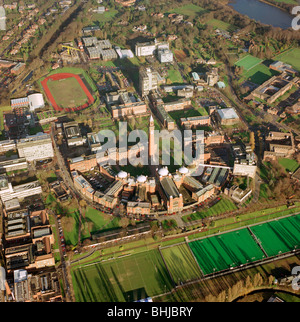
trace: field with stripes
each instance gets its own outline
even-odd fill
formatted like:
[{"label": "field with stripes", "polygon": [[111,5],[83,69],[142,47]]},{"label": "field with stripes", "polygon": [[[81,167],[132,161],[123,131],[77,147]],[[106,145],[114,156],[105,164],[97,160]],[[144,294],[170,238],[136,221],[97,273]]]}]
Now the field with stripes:
[{"label": "field with stripes", "polygon": [[190,240],[174,245],[121,257],[75,268],[71,271],[76,300],[80,302],[106,301],[125,302],[158,295],[168,292],[175,286],[212,274],[240,267],[255,262],[260,262],[268,258],[300,249],[300,214],[262,223],[219,234],[194,240]]},{"label": "field with stripes", "polygon": [[247,80],[253,83],[260,85],[272,77],[279,74],[277,71],[270,69],[267,63],[261,59],[260,59],[249,54],[235,62],[235,66],[243,67],[243,72],[241,77],[240,82]]},{"label": "field with stripes", "polygon": [[160,294],[170,291],[173,285],[162,258],[158,250],[152,250],[112,260],[102,262],[77,268],[72,273],[72,278],[76,300],[79,302],[129,302],[133,301],[138,293],[143,294],[143,298]]}]

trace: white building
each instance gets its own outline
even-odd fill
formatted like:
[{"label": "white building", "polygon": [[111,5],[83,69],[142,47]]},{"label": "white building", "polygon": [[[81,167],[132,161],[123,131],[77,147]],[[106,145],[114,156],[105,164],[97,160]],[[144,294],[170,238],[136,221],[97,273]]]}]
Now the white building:
[{"label": "white building", "polygon": [[136,44],[135,48],[135,52],[136,56],[147,56],[154,55],[156,50],[169,49],[169,43],[167,42],[159,42],[155,39],[153,42],[139,43]]},{"label": "white building", "polygon": [[236,164],[238,163],[234,164],[233,175],[238,176],[248,176],[252,178],[254,178],[257,170],[257,166],[255,165],[254,165]]},{"label": "white building", "polygon": [[161,63],[166,63],[173,62],[173,54],[171,50],[167,49],[161,49],[159,50],[158,51],[158,58]]},{"label": "white building", "polygon": [[0,6],[0,30],[1,30],[5,31],[6,29],[6,15],[5,10],[3,6]]},{"label": "white building", "polygon": [[44,98],[43,100],[43,95],[40,93],[33,93],[35,94],[28,95],[29,105],[30,111],[33,111],[39,108],[43,108],[45,105]]},{"label": "white building", "polygon": [[142,96],[148,95],[150,91],[154,90],[158,88],[158,73],[150,68],[141,68],[139,74],[139,85],[140,91]]},{"label": "white building", "polygon": [[147,56],[154,55],[154,53],[156,49],[156,44],[153,42],[149,42],[147,43],[137,43],[135,47],[135,52],[136,56]]},{"label": "white building", "polygon": [[17,143],[17,147],[20,159],[23,157],[29,162],[48,159],[54,157],[54,152],[51,138],[49,134],[41,133],[37,133],[36,135],[28,136],[24,139],[20,139]]},{"label": "white building", "polygon": [[35,195],[40,194],[42,193],[42,189],[38,181],[35,181],[15,186],[12,186],[12,185],[8,180],[6,176],[2,176],[1,178],[0,176],[0,197],[3,203],[9,200],[15,199],[16,198],[19,200],[23,199],[23,198]]},{"label": "white building", "polygon": [[129,58],[129,59],[134,58],[134,56],[133,52],[129,49],[120,49],[120,47],[117,47],[116,45],[115,50],[119,56],[120,59]]},{"label": "white building", "polygon": [[29,107],[30,109],[30,111],[35,111],[36,109],[45,107],[45,103],[43,97],[44,96],[40,93],[33,93],[35,94],[31,94],[26,97],[14,99],[11,100],[11,106],[12,108],[25,107]]}]

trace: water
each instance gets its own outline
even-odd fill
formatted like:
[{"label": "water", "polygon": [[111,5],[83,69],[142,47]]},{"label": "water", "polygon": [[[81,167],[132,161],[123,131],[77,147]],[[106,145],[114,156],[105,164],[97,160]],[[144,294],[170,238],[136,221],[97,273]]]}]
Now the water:
[{"label": "water", "polygon": [[291,27],[291,24],[294,17],[288,13],[276,7],[270,5],[266,3],[261,2],[258,0],[233,0],[229,5],[238,12],[242,14],[246,15],[250,18],[262,23],[274,26],[275,27],[279,27],[283,29],[287,29]]}]

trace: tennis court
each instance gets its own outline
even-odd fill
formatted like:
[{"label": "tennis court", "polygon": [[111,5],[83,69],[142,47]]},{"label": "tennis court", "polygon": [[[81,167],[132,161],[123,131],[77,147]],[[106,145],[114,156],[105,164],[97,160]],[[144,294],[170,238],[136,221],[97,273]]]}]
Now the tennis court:
[{"label": "tennis court", "polygon": [[252,232],[256,235],[256,237],[260,240],[261,244],[268,256],[275,256],[279,254],[288,252],[300,248],[300,215],[296,215],[262,224],[251,227]]},{"label": "tennis court", "polygon": [[85,266],[72,271],[72,278],[76,300],[78,302],[122,302],[133,301],[134,294],[139,293],[143,293],[147,297],[161,294],[172,289],[172,282],[158,250],[152,250],[116,259]]},{"label": "tennis court", "polygon": [[239,230],[226,233],[215,236],[202,239],[188,243],[204,275],[240,266],[241,265],[264,259],[265,256],[252,237],[248,229],[244,228]]}]

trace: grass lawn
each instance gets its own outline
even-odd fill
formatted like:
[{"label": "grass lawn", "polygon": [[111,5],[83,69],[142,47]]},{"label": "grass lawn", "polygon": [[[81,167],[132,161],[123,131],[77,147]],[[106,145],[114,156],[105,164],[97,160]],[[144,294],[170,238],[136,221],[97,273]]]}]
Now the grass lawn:
[{"label": "grass lawn", "polygon": [[243,81],[248,80],[256,84],[260,85],[272,77],[279,74],[277,71],[270,69],[265,65],[261,63],[252,68],[243,72],[243,75],[241,79]]},{"label": "grass lawn", "polygon": [[[147,134],[148,136],[149,128],[149,116],[138,117],[136,116],[137,117],[128,118],[128,131],[139,130],[145,131]],[[161,127],[160,126],[156,119],[154,119],[154,123],[155,127],[156,130],[160,130]]]},{"label": "grass lawn", "polygon": [[195,260],[188,246],[184,242],[184,244],[174,246],[161,249],[162,255],[170,273],[173,279],[176,284],[180,285],[180,282],[187,282],[198,278],[202,275],[198,265]]},{"label": "grass lawn", "polygon": [[229,200],[227,199],[221,199],[221,200],[211,207],[202,211],[194,213],[194,214],[183,216],[182,218],[184,222],[187,222],[191,220],[196,220],[211,216],[219,215],[228,211],[236,210],[237,208],[235,204]]},{"label": "grass lawn", "polygon": [[177,83],[182,84],[183,82],[183,80],[179,71],[173,68],[170,68],[168,71],[167,83],[168,83],[168,79],[171,83]]},{"label": "grass lawn", "polygon": [[212,19],[208,21],[207,24],[217,29],[220,29],[225,31],[232,32],[239,28],[233,25],[222,21],[217,19]]},{"label": "grass lawn", "polygon": [[71,271],[76,301],[79,302],[123,302],[132,301],[150,296],[158,295],[172,289],[172,282],[161,256],[158,250],[152,250],[107,261],[98,263],[75,269]]},{"label": "grass lawn", "polygon": [[118,12],[118,10],[113,9],[109,9],[109,10],[102,14],[97,13],[93,14],[92,20],[94,24],[96,22],[98,23],[107,22],[111,20],[115,17]]},{"label": "grass lawn", "polygon": [[210,228],[209,226],[208,230],[199,232],[195,232],[195,234],[189,236],[190,241],[191,240],[202,237],[208,236],[213,234],[230,230],[244,227],[248,225],[254,225],[266,221],[290,215],[299,212],[300,210],[299,204],[296,204],[296,208],[287,208],[286,205],[274,208],[269,208],[254,212],[250,213],[243,214],[236,217],[232,217],[221,219],[215,221],[214,227]]},{"label": "grass lawn", "polygon": [[47,84],[55,100],[58,105],[63,108],[70,108],[80,106],[85,104],[88,100],[88,98],[78,82],[74,77],[54,81],[50,79]]},{"label": "grass lawn", "polygon": [[0,106],[0,129],[2,132],[4,128],[3,113],[4,112],[13,110],[11,108],[11,106]]},{"label": "grass lawn", "polygon": [[298,48],[292,48],[286,52],[278,55],[273,58],[273,60],[278,60],[291,65],[296,69],[299,71],[300,71],[300,49]]},{"label": "grass lawn", "polygon": [[199,6],[192,4],[188,4],[181,7],[172,10],[167,14],[172,13],[181,14],[187,16],[192,19],[198,17],[196,16],[204,13],[208,11]]},{"label": "grass lawn", "polygon": [[180,123],[180,118],[184,118],[191,117],[201,116],[202,114],[197,110],[193,108],[185,110],[172,111],[174,112],[169,112],[169,114],[176,122]]},{"label": "grass lawn", "polygon": [[112,217],[108,215],[90,207],[87,207],[87,209],[85,215],[85,222],[89,223],[93,223],[90,226],[90,233],[105,229],[119,228],[119,219],[115,217],[112,218]]},{"label": "grass lawn", "polygon": [[289,172],[294,172],[298,169],[299,165],[299,164],[296,160],[285,158],[281,158],[279,159],[278,160],[279,164],[280,164]]}]

